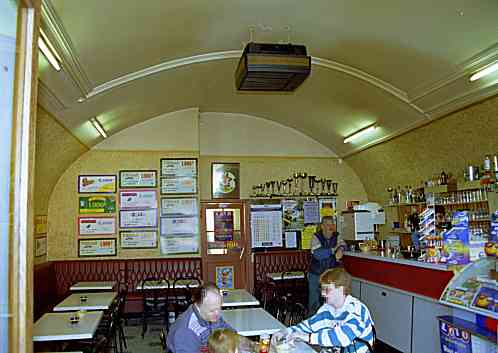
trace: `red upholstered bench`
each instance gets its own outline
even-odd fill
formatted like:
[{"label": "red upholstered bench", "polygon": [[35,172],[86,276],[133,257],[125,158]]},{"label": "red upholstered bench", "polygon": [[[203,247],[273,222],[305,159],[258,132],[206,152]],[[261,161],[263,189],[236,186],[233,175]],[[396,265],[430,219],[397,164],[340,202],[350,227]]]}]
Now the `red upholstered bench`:
[{"label": "red upholstered bench", "polygon": [[128,291],[128,296],[125,308],[125,313],[142,312],[141,294],[136,289],[137,285],[145,278],[153,276],[172,279],[179,277],[191,276],[202,278],[201,258],[176,258],[172,259],[156,258],[155,259],[91,260],[70,260],[49,262],[36,266],[34,276],[35,319],[39,317],[44,313],[52,310],[53,306],[68,295],[70,286],[75,282],[84,281],[113,281],[126,284]]}]

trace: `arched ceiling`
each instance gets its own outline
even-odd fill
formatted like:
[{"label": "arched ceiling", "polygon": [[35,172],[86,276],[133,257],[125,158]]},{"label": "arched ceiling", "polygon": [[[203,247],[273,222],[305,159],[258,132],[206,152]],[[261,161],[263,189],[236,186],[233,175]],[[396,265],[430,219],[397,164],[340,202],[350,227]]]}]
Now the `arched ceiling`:
[{"label": "arched ceiling", "polygon": [[[304,132],[342,157],[426,123],[435,118],[497,93],[498,89],[498,73],[471,84],[467,77],[477,69],[498,60],[498,0],[391,1],[380,0],[371,5],[359,0],[317,0],[310,2],[291,0],[255,0],[251,1],[205,0],[174,1],[150,0],[143,2],[135,0],[106,1],[88,0],[82,5],[77,2],[64,0],[43,0],[42,27],[62,58],[63,71],[55,72],[40,54],[40,103],[50,111],[77,137],[90,147],[99,142],[87,121],[96,116],[110,134],[161,114],[191,107],[199,107],[201,112],[241,113],[269,119]],[[255,42],[287,42],[289,36],[293,43],[306,45],[313,60],[311,76],[294,93],[240,93],[234,87],[234,73],[243,44],[249,40],[250,27]],[[344,137],[374,121],[381,127],[373,134],[353,143],[343,144]]]}]

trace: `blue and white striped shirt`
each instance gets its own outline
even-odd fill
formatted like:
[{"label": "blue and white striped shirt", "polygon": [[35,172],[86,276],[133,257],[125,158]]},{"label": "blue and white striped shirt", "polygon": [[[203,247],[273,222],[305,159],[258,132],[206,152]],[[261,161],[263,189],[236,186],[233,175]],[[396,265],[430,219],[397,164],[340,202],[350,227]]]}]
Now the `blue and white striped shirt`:
[{"label": "blue and white striped shirt", "polygon": [[300,323],[287,329],[288,333],[299,332],[310,334],[310,343],[316,345],[325,346],[346,347],[347,352],[367,353],[368,349],[366,345],[357,341],[353,346],[353,341],[357,336],[373,345],[373,323],[368,308],[361,302],[352,296],[348,295],[342,307],[338,309],[326,304],[320,307],[315,315]]}]

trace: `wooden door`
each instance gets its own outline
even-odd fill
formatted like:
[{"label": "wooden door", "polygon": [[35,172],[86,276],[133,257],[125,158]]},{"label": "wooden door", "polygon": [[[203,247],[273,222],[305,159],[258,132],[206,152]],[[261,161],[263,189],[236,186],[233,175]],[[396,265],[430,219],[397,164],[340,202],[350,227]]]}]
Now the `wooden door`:
[{"label": "wooden door", "polygon": [[219,202],[213,202],[207,201],[201,203],[201,238],[203,269],[203,280],[216,283],[219,287],[230,288],[243,288],[248,289],[248,271],[247,260],[249,257],[248,238],[246,230],[246,211],[245,204],[241,201]]}]

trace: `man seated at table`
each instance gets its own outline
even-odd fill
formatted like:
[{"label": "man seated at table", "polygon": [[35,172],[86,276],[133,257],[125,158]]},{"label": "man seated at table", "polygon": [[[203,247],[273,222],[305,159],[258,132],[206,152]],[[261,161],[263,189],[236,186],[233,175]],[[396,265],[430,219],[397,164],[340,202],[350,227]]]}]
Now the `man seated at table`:
[{"label": "man seated at table", "polygon": [[167,337],[167,344],[168,350],[172,353],[191,353],[208,352],[207,342],[210,335],[215,329],[226,328],[233,330],[221,317],[222,303],[223,298],[217,286],[212,283],[207,282],[200,287],[198,292],[194,297],[194,303],[183,313],[179,316],[172,326]]},{"label": "man seated at table", "polygon": [[314,345],[330,347],[345,347],[347,351],[362,353],[368,352],[367,345],[358,340],[354,341],[356,337],[373,345],[373,322],[367,307],[357,299],[351,296],[351,276],[342,268],[335,268],[326,271],[320,277],[321,291],[326,303],[320,307],[316,314],[296,325],[276,333],[272,339],[272,343],[285,336],[290,340],[299,339]]}]

